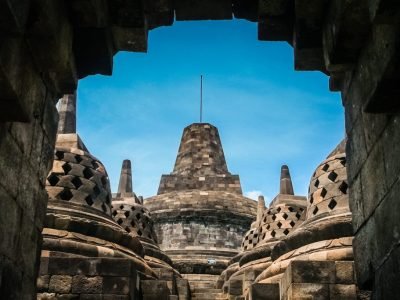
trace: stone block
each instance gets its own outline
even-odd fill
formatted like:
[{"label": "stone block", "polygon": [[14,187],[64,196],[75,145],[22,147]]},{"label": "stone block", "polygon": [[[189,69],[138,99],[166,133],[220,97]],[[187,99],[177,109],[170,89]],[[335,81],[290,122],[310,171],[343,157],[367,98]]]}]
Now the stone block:
[{"label": "stone block", "polygon": [[281,282],[283,291],[287,288],[293,283],[317,283],[322,284],[335,283],[336,278],[335,277],[336,268],[335,267],[335,262],[329,261],[307,261],[293,260],[289,265],[285,272]]},{"label": "stone block", "polygon": [[83,275],[77,275],[73,277],[72,282],[72,293],[77,293],[82,294],[89,293],[93,294],[102,292],[103,280],[103,278],[99,276],[92,277],[88,277]]},{"label": "stone block", "polygon": [[355,283],[354,264],[354,262],[350,261],[337,261],[335,262],[336,268],[336,283],[339,284],[351,284]]},{"label": "stone block", "polygon": [[130,293],[131,289],[131,285],[130,278],[128,277],[103,277],[103,293],[110,294],[120,294],[127,295]]},{"label": "stone block", "polygon": [[72,277],[67,275],[54,275],[50,277],[49,288],[49,292],[59,293],[61,294],[65,293],[69,293],[71,289],[72,279]]},{"label": "stone block", "polygon": [[255,283],[250,286],[248,294],[248,299],[251,300],[261,300],[265,299],[274,300],[279,300],[280,298],[279,284],[278,283],[274,284],[260,283]]},{"label": "stone block", "polygon": [[333,284],[331,285],[330,286],[330,299],[356,300],[357,298],[356,285],[354,284]]},{"label": "stone block", "polygon": [[37,288],[38,292],[44,292],[48,291],[49,287],[49,282],[50,276],[48,275],[40,275],[42,276],[38,276],[37,281]]}]

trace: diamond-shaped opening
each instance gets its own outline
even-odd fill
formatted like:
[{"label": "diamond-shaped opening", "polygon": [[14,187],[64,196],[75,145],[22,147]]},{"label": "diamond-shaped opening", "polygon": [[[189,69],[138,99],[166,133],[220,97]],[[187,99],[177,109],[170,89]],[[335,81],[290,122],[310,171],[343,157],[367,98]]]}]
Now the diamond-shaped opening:
[{"label": "diamond-shaped opening", "polygon": [[125,229],[129,234],[131,231],[132,230],[128,227],[125,227]]},{"label": "diamond-shaped opening", "polygon": [[266,233],[264,233],[262,237],[262,240],[264,240],[266,236]]},{"label": "diamond-shaped opening", "polygon": [[334,199],[333,199],[329,202],[328,207],[332,210],[336,207],[337,203]]},{"label": "diamond-shaped opening", "polygon": [[286,229],[282,232],[286,235],[288,235],[289,231],[290,230]]},{"label": "diamond-shaped opening", "polygon": [[257,238],[258,236],[258,234],[254,234],[254,236],[252,237]]},{"label": "diamond-shaped opening", "polygon": [[120,205],[120,207],[119,207],[121,210],[124,209],[124,205]]},{"label": "diamond-shaped opening", "polygon": [[113,210],[112,215],[115,217],[117,215],[117,211],[115,210]]},{"label": "diamond-shaped opening", "polygon": [[341,158],[340,161],[340,163],[344,166],[346,166],[346,158]]},{"label": "diamond-shaped opening", "polygon": [[248,240],[249,236],[248,238],[248,234],[245,238],[245,240]]},{"label": "diamond-shaped opening", "polygon": [[266,223],[267,219],[268,218],[264,217],[263,222]]},{"label": "diamond-shaped opening", "polygon": [[281,228],[282,227],[282,223],[280,222],[277,223],[278,228]]},{"label": "diamond-shaped opening", "polygon": [[325,164],[322,168],[322,170],[326,172],[329,168],[329,164]]},{"label": "diamond-shaped opening", "polygon": [[101,178],[101,182],[104,188],[105,187],[106,187],[108,182],[107,178],[108,177],[104,176],[102,177]]},{"label": "diamond-shaped opening", "polygon": [[288,216],[285,212],[282,216],[285,220],[289,217]]},{"label": "diamond-shaped opening", "polygon": [[301,215],[300,213],[296,213],[296,218],[299,219],[300,219]]},{"label": "diamond-shaped opening", "polygon": [[144,230],[146,227],[146,222],[143,222],[142,226]]},{"label": "diamond-shaped opening", "polygon": [[333,171],[329,173],[328,178],[330,180],[333,182],[335,182],[335,181],[338,176],[334,171]]},{"label": "diamond-shaped opening", "polygon": [[77,163],[79,163],[83,160],[81,156],[79,155],[75,155],[75,159]]},{"label": "diamond-shaped opening", "polygon": [[57,175],[53,173],[51,173],[47,179],[49,182],[51,186],[55,186],[59,181],[59,179]]},{"label": "diamond-shaped opening", "polygon": [[270,229],[270,225],[268,224],[266,228],[268,231]]},{"label": "diamond-shaped opening", "polygon": [[263,227],[261,227],[259,231],[261,235],[262,232],[263,234]]},{"label": "diamond-shaped opening", "polygon": [[72,169],[72,167],[67,163],[65,163],[62,167],[64,171],[65,174],[68,174]]},{"label": "diamond-shaped opening", "polygon": [[101,193],[101,192],[98,186],[96,186],[98,185],[94,186],[93,191],[96,197],[97,196]]},{"label": "diamond-shaped opening", "polygon": [[296,223],[293,221],[292,220],[289,224],[292,226],[290,227],[294,227]]},{"label": "diamond-shaped opening", "polygon": [[347,194],[348,187],[347,183],[343,181],[340,185],[339,188],[339,189],[343,194]]},{"label": "diamond-shaped opening", "polygon": [[79,177],[74,177],[71,181],[72,183],[75,187],[77,190],[81,185],[82,187],[82,182]]},{"label": "diamond-shaped opening", "polygon": [[317,206],[316,206],[314,210],[313,209],[313,214],[316,215],[318,211],[319,210]]},{"label": "diamond-shaped opening", "polygon": [[270,209],[269,211],[268,209],[267,214],[270,215],[271,213]]},{"label": "diamond-shaped opening", "polygon": [[323,189],[322,187],[321,192],[320,194],[323,199],[327,194],[327,191],[324,187]]},{"label": "diamond-shaped opening", "polygon": [[99,164],[95,161],[92,161],[92,164],[93,168],[97,170],[99,168]]},{"label": "diamond-shaped opening", "polygon": [[59,196],[62,200],[66,200],[66,201],[70,200],[73,196],[72,192],[68,188],[64,188],[59,194]]},{"label": "diamond-shaped opening", "polygon": [[60,151],[56,151],[55,154],[55,158],[59,160],[62,160],[64,157],[64,152]]},{"label": "diamond-shaped opening", "polygon": [[311,194],[310,197],[309,201],[311,205],[313,203],[314,199],[313,198],[313,194]]},{"label": "diamond-shaped opening", "polygon": [[277,210],[277,212],[280,212],[281,211],[281,207],[278,207]]},{"label": "diamond-shaped opening", "polygon": [[288,209],[291,213],[292,212],[294,211],[294,208],[289,206]]},{"label": "diamond-shaped opening", "polygon": [[86,203],[90,206],[92,206],[94,202],[92,199],[92,198],[89,194],[85,199]]},{"label": "diamond-shaped opening", "polygon": [[89,179],[93,177],[93,173],[90,168],[86,167],[85,167],[83,171],[83,174],[86,179]]},{"label": "diamond-shaped opening", "polygon": [[139,213],[138,214],[137,212],[136,217],[138,220],[141,218],[141,214]]},{"label": "diamond-shaped opening", "polygon": [[137,231],[137,234],[140,236],[142,236],[142,233],[140,229]]},{"label": "diamond-shaped opening", "polygon": [[107,206],[103,203],[101,206],[101,207],[103,211],[103,212],[107,213]]},{"label": "diamond-shaped opening", "polygon": [[132,227],[136,227],[136,225],[134,221],[132,220],[130,223]]},{"label": "diamond-shaped opening", "polygon": [[319,184],[320,183],[318,179],[317,179],[314,184],[314,186],[318,188]]},{"label": "diamond-shaped opening", "polygon": [[276,233],[273,229],[271,232],[271,236],[274,237],[275,237]]},{"label": "diamond-shaped opening", "polygon": [[130,212],[129,211],[125,211],[124,214],[126,217],[129,217]]},{"label": "diamond-shaped opening", "polygon": [[272,218],[272,220],[275,220],[276,219],[276,215],[273,215]]},{"label": "diamond-shaped opening", "polygon": [[123,222],[123,221],[120,217],[117,221],[117,222],[120,226]]},{"label": "diamond-shaped opening", "polygon": [[247,250],[247,246],[244,246],[244,250]]}]

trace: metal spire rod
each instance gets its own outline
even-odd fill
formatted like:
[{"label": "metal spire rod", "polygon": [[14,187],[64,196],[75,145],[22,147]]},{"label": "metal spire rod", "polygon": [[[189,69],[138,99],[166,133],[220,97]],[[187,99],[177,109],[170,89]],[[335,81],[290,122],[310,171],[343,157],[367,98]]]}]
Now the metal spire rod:
[{"label": "metal spire rod", "polygon": [[202,95],[203,77],[201,74],[201,79],[200,94],[200,123],[202,123],[202,104],[203,106],[202,101]]}]

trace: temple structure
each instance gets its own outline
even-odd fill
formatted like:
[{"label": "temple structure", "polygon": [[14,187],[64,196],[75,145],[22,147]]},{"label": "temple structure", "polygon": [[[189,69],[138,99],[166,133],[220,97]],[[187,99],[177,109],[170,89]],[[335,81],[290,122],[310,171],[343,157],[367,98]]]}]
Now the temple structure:
[{"label": "temple structure", "polygon": [[217,277],[227,266],[230,259],[239,253],[243,237],[250,225],[255,220],[257,206],[256,202],[243,196],[239,176],[231,174],[228,170],[221,142],[217,128],[207,123],[195,123],[184,129],[174,168],[171,174],[162,176],[157,196],[145,199],[144,204],[151,212],[160,248],[172,259],[174,265],[180,273],[192,283],[192,291],[196,293],[195,289],[199,281],[209,282],[209,288],[214,288]]}]

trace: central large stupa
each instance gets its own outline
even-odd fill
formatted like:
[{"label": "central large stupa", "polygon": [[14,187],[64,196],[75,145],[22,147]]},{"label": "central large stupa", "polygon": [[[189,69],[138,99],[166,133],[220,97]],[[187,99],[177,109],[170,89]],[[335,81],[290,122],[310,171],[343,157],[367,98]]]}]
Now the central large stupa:
[{"label": "central large stupa", "polygon": [[152,197],[145,200],[145,205],[150,211],[154,222],[160,248],[167,253],[180,273],[185,274],[198,274],[218,275],[226,268],[229,260],[239,252],[243,237],[250,225],[255,219],[257,208],[257,202],[243,196],[239,176],[231,174],[228,170],[222,146],[217,128],[207,123],[195,123],[185,128],[181,141],[173,172],[162,176],[157,196]]}]

